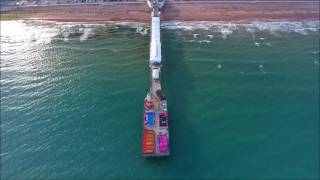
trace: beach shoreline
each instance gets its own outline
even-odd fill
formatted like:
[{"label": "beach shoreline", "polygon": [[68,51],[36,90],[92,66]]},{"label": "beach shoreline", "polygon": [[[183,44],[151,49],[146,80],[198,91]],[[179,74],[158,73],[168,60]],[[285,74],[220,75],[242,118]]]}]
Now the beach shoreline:
[{"label": "beach shoreline", "polygon": [[[216,2],[198,2],[193,1],[185,2],[168,1],[162,9],[162,13],[161,17],[162,21],[240,21],[244,22],[261,21],[295,21],[308,20],[319,21],[319,2],[314,1],[300,2],[302,1],[292,2],[287,1],[275,2],[268,2],[238,1],[224,2],[220,1]],[[135,2],[129,2],[127,3],[114,3],[92,4],[71,4],[43,6],[18,6],[11,11],[1,11],[1,20],[19,19],[30,20],[42,20],[64,22],[99,23],[114,21],[137,22],[149,22],[150,18],[150,12],[147,3]]]}]

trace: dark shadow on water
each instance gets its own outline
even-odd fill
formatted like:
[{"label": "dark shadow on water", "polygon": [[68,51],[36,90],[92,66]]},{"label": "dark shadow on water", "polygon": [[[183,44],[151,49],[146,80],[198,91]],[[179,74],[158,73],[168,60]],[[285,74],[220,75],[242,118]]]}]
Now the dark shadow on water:
[{"label": "dark shadow on water", "polygon": [[184,40],[183,36],[179,35],[179,31],[173,30],[162,30],[162,56],[163,60],[162,75],[162,87],[164,92],[167,96],[168,102],[169,124],[170,130],[170,156],[166,157],[146,158],[145,161],[151,164],[161,164],[159,168],[166,172],[166,176],[177,178],[195,178],[201,176],[203,170],[199,164],[200,163],[205,163],[206,159],[200,149],[201,138],[196,135],[197,128],[190,122],[193,120],[189,111],[194,105],[188,98],[194,91],[194,79],[188,69],[184,61],[184,48],[183,46]]},{"label": "dark shadow on water", "polygon": [[146,156],[145,161],[149,163],[154,163],[165,162],[169,160],[170,158],[170,156],[166,156],[162,157],[161,156],[157,157],[147,157]]}]

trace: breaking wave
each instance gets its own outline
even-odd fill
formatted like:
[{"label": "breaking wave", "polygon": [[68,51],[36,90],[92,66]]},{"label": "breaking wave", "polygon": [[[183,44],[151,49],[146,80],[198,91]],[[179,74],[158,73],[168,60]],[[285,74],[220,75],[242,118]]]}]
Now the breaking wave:
[{"label": "breaking wave", "polygon": [[79,31],[82,32],[82,33],[79,39],[80,39],[81,43],[82,42],[86,40],[94,35],[94,31],[93,28],[80,28]]},{"label": "breaking wave", "polygon": [[139,34],[143,35],[144,36],[149,34],[149,30],[150,30],[148,23],[131,22],[108,22],[108,24],[119,26],[122,26],[131,28],[136,29],[136,33]]},{"label": "breaking wave", "polygon": [[[136,33],[146,37],[150,32],[149,23],[129,22],[105,22],[105,24],[89,24],[73,23],[44,21],[26,21],[20,20],[18,21],[1,21],[1,27],[2,41],[5,41],[10,37],[18,42],[25,41],[37,44],[46,44],[55,39],[66,41],[73,39],[77,39],[82,42],[94,37],[97,31],[99,31],[99,27],[101,27],[105,33],[105,27],[113,29],[117,29],[120,27],[126,27],[134,29]],[[188,22],[168,21],[162,23],[162,28],[169,30],[171,29],[175,30],[176,29],[186,31],[193,31],[193,39],[188,42],[211,43],[213,37],[220,37],[226,39],[235,32],[249,32],[255,38],[254,32],[265,31],[277,36],[282,32],[297,33],[303,35],[308,35],[311,33],[319,32],[319,21],[299,21],[289,22],[285,21],[279,22],[261,22],[257,21],[249,23],[245,22],[214,22],[204,21]],[[202,34],[196,31],[201,30],[210,31],[205,39],[203,39]],[[259,47],[260,43],[256,41],[253,45]],[[272,45],[267,43],[267,47]]]},{"label": "breaking wave", "polygon": [[223,39],[225,39],[231,34],[236,31],[240,31],[243,30],[247,32],[252,33],[260,31],[267,31],[275,34],[281,32],[287,32],[291,33],[292,32],[304,35],[308,35],[311,32],[318,32],[320,26],[318,21],[293,21],[289,22],[287,21],[273,22],[269,22],[255,21],[250,23],[244,22],[231,22],[233,23],[221,22],[200,21],[194,22],[184,22],[170,21],[168,22],[163,22],[162,27],[166,29],[177,29],[186,31],[205,30],[215,32],[219,32],[222,36]]}]

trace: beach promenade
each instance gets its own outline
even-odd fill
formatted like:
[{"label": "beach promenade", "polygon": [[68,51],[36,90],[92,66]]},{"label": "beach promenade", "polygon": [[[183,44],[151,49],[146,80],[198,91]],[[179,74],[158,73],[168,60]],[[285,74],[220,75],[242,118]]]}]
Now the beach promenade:
[{"label": "beach promenade", "polygon": [[[305,20],[319,20],[319,2],[315,1],[177,1],[169,0],[163,8],[161,18],[164,21],[240,21],[273,20],[286,20],[290,21]],[[133,1],[131,2],[114,2],[92,3],[76,3],[62,4],[40,5],[31,5],[17,6],[8,11],[1,11],[1,19],[10,19],[14,18],[25,19],[34,19],[60,21],[73,22],[94,22],[117,21],[149,22],[149,9],[146,2],[140,1]]]}]

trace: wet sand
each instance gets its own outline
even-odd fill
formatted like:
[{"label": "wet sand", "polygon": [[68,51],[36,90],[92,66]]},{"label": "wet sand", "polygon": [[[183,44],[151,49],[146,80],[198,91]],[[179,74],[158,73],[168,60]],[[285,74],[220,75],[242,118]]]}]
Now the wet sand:
[{"label": "wet sand", "polygon": [[[250,21],[263,20],[276,21],[285,20],[289,21],[304,20],[319,20],[319,2],[245,2],[176,2],[168,1],[162,9],[162,20],[167,21]],[[45,6],[23,7],[19,7],[18,10],[7,12],[2,12],[2,19],[9,17],[13,17],[25,19],[33,19],[48,20],[70,22],[93,22],[116,21],[126,21],[145,22],[150,20],[149,9],[147,3],[143,3],[109,3],[103,4],[69,5]]]}]

